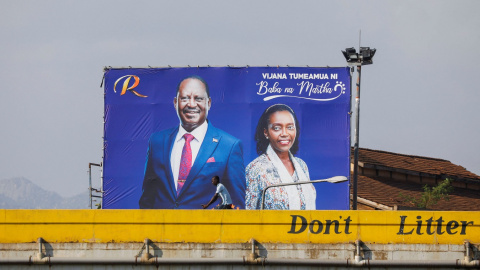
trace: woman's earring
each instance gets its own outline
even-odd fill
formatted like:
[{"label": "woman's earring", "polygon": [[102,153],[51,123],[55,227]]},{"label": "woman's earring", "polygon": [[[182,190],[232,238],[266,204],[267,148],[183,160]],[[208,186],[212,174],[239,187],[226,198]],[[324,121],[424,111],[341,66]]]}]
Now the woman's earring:
[{"label": "woman's earring", "polygon": [[268,136],[265,136],[267,140],[269,139]]}]

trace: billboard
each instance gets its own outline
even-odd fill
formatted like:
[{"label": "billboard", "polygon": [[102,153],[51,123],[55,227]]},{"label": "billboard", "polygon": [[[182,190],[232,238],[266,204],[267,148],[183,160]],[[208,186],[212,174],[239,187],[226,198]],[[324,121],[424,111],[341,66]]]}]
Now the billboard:
[{"label": "billboard", "polygon": [[[103,209],[202,209],[224,204],[240,209],[277,209],[304,210],[349,209],[349,182],[333,184],[328,182],[300,184],[269,188],[263,196],[264,188],[273,185],[311,181],[340,176],[350,177],[350,68],[283,67],[187,67],[183,68],[111,68],[105,70],[105,99]],[[210,205],[211,198],[218,193],[220,198]],[[212,177],[219,176],[218,182]]]}]

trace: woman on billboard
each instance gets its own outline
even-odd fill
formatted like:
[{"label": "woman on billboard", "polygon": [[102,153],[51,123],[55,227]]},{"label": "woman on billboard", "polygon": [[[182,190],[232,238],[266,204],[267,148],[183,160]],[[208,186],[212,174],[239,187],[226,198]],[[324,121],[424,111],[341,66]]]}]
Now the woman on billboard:
[{"label": "woman on billboard", "polygon": [[[286,183],[292,183],[302,181],[310,181],[308,168],[305,162],[301,159],[294,156],[298,150],[298,139],[300,132],[297,118],[293,110],[288,106],[284,104],[276,104],[267,108],[263,113],[258,122],[255,135],[256,147],[259,156],[246,167],[246,200],[245,198],[246,209],[260,209],[262,202],[262,193],[265,188],[271,185]],[[313,184],[304,184],[302,185],[291,185],[279,187],[269,188],[265,195],[264,209],[289,210],[316,210],[316,191]]]}]

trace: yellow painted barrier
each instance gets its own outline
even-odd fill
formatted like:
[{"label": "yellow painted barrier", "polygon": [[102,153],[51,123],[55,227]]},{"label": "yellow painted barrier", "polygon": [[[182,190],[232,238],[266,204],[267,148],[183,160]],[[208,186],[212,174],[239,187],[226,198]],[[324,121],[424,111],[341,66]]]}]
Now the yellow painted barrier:
[{"label": "yellow painted barrier", "polygon": [[397,211],[325,211],[223,210],[0,210],[0,243],[16,243],[35,242],[37,238],[42,237],[48,242],[142,242],[146,237],[156,242],[232,243],[247,242],[251,237],[263,243],[342,243],[352,242],[358,239],[369,243],[442,244],[462,244],[465,239],[473,243],[480,243],[480,212]]}]

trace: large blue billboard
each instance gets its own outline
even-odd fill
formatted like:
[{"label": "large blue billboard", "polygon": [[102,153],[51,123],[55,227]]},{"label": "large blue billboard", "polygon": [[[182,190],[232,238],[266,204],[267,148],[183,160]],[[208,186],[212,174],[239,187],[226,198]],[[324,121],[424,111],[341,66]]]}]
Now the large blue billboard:
[{"label": "large blue billboard", "polygon": [[265,209],[318,210],[332,209],[349,210],[349,182],[296,184],[270,188],[266,191],[262,202],[262,193],[267,186],[317,180],[338,176],[350,177],[350,68],[281,67],[186,67],[181,68],[109,68],[105,70],[105,99],[103,209],[199,209],[225,205],[238,209],[259,209],[263,203]]}]

